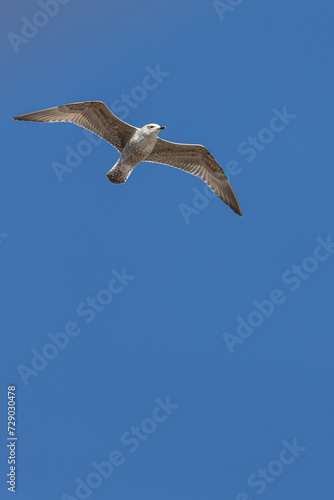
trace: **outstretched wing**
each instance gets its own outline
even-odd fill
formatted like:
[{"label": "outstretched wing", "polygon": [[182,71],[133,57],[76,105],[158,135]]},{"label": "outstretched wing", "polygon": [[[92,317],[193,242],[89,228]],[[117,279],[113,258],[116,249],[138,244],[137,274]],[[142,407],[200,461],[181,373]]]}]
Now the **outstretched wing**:
[{"label": "outstretched wing", "polygon": [[152,152],[145,160],[146,161],[164,164],[181,169],[202,179],[222,201],[226,203],[236,214],[242,216],[242,212],[237,198],[222,168],[207,149],[201,145],[197,145],[174,143],[158,138],[155,146]]},{"label": "outstretched wing", "polygon": [[70,122],[82,127],[96,134],[106,141],[110,143],[121,152],[125,145],[136,129],[136,128],[117,118],[103,102],[95,101],[86,101],[88,102],[73,103],[57,107],[50,108],[18,116],[12,118],[16,120],[43,122]]}]

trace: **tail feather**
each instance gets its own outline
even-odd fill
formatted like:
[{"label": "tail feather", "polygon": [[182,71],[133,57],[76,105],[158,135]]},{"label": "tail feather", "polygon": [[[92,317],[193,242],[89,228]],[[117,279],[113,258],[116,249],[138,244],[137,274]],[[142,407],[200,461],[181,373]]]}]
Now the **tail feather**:
[{"label": "tail feather", "polygon": [[125,183],[129,176],[132,170],[133,169],[125,168],[120,165],[120,161],[118,160],[117,162],[107,174],[107,177],[110,182],[116,184],[121,184]]}]

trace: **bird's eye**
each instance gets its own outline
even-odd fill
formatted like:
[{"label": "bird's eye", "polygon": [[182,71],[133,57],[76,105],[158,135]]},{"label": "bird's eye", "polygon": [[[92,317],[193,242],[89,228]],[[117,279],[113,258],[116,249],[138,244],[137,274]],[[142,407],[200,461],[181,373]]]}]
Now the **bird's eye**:
[{"label": "bird's eye", "polygon": [[153,128],[153,125],[152,125],[150,126],[149,127],[149,128]]}]

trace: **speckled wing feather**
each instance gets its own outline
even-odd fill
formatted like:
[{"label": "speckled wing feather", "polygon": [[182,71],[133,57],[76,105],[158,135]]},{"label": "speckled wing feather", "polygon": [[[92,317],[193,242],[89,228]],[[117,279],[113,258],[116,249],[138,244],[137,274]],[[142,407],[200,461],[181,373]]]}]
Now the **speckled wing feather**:
[{"label": "speckled wing feather", "polygon": [[158,138],[154,149],[145,161],[154,162],[164,164],[181,169],[202,179],[222,201],[226,203],[236,214],[242,216],[242,212],[237,198],[222,168],[207,149],[201,145],[197,145],[174,143]]},{"label": "speckled wing feather", "polygon": [[88,102],[73,103],[57,107],[50,108],[18,116],[12,118],[16,120],[43,122],[70,122],[82,127],[94,133],[110,143],[121,152],[125,145],[136,129],[136,128],[124,122],[115,116],[103,102],[95,101],[86,101]]}]

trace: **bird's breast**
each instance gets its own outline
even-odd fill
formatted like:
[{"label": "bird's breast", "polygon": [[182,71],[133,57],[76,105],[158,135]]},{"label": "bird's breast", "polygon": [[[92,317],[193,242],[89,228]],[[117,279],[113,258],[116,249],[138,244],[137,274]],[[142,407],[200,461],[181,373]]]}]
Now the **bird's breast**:
[{"label": "bird's breast", "polygon": [[125,146],[122,152],[122,160],[134,165],[136,165],[145,159],[152,151],[154,147],[158,137],[150,136],[142,136],[136,132],[129,140]]}]

